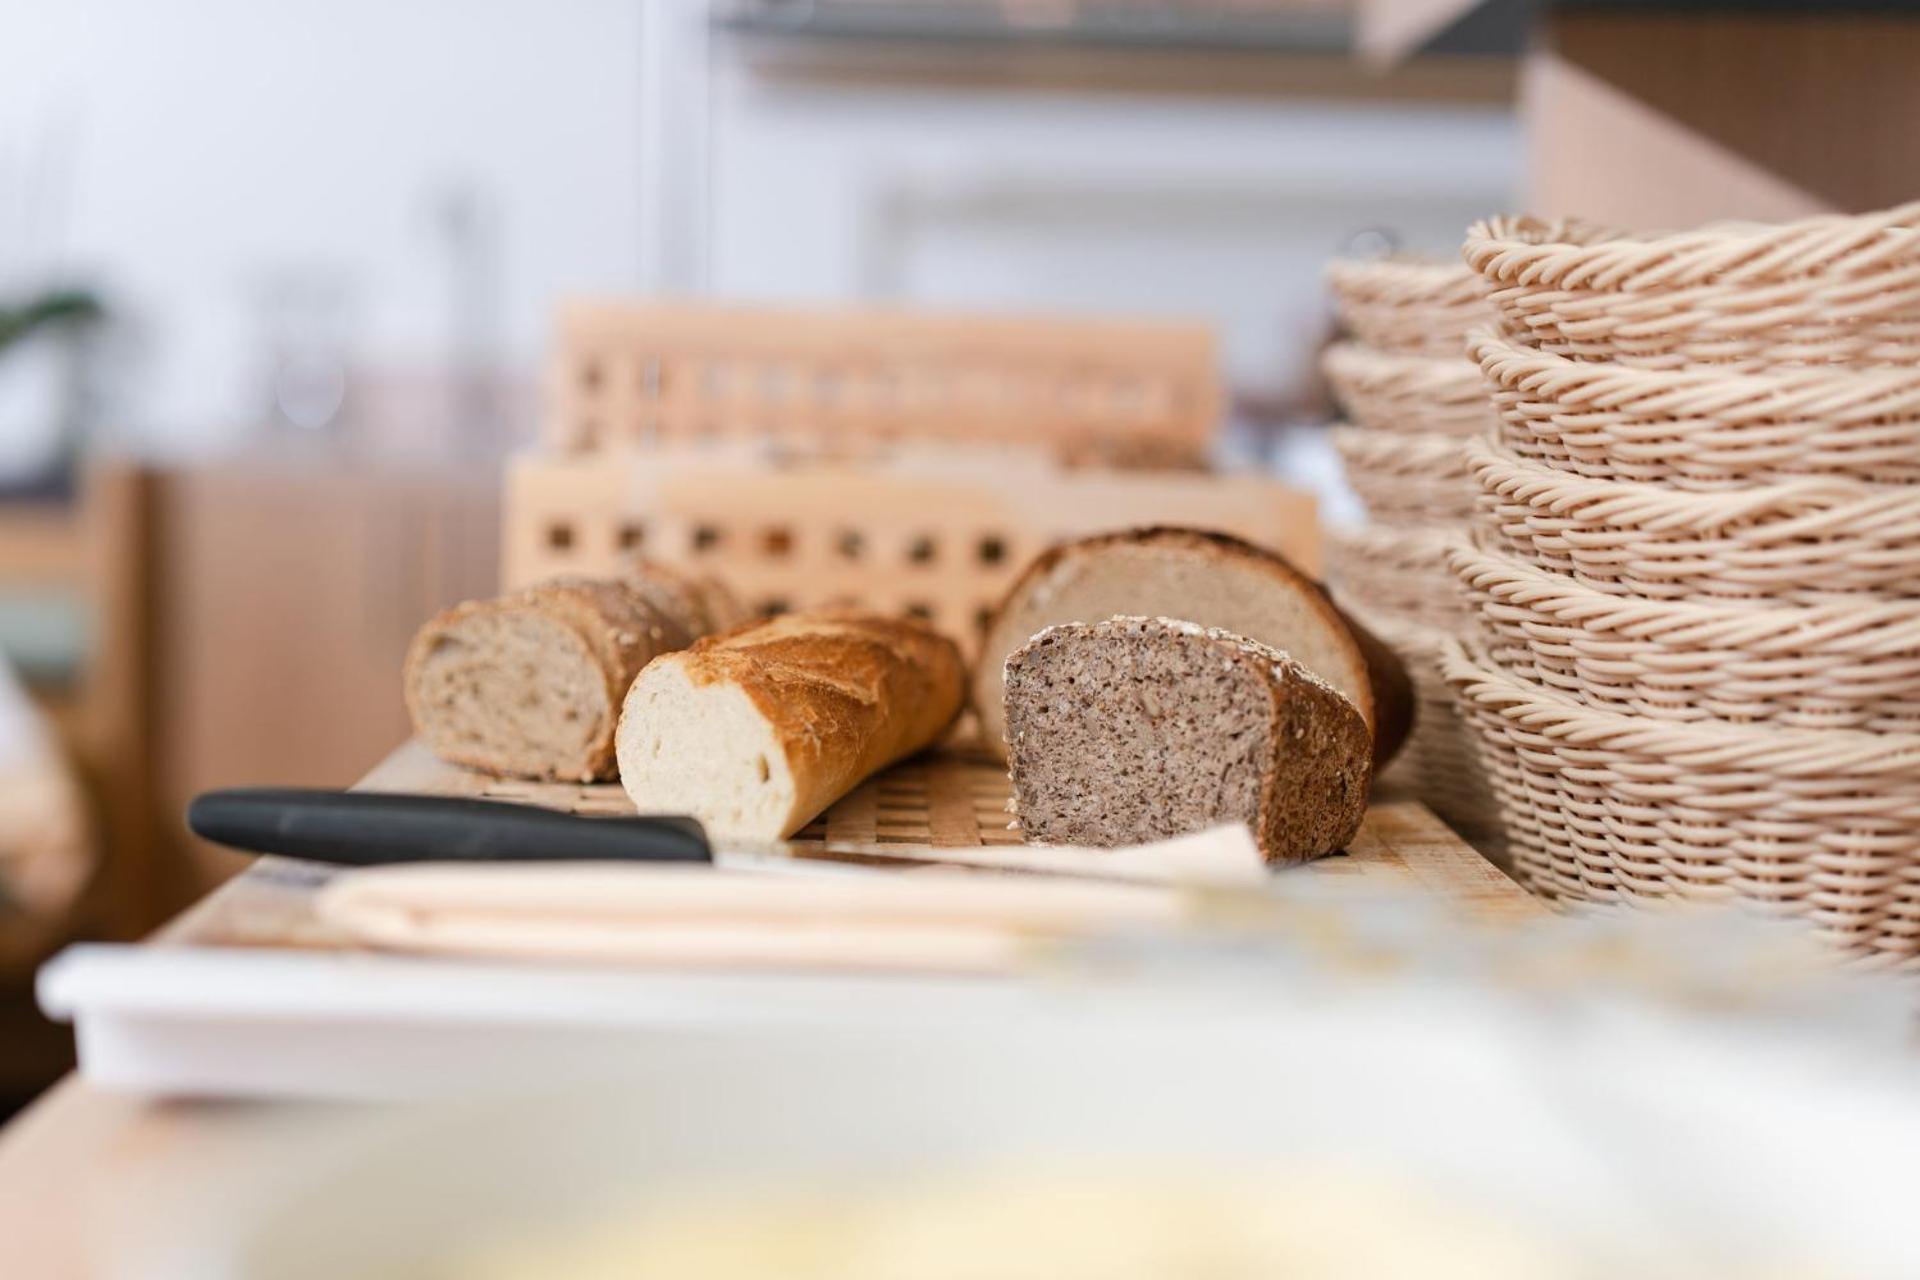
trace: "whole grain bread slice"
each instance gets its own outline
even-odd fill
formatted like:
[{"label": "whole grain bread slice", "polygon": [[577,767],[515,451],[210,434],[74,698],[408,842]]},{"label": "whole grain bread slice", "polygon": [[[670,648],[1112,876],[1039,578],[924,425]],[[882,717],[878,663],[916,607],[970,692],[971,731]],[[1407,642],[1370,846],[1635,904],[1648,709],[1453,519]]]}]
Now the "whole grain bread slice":
[{"label": "whole grain bread slice", "polygon": [[1372,773],[1370,735],[1351,701],[1286,654],[1241,636],[1175,619],[1120,617],[1101,622],[1061,624],[1044,630],[1008,658],[1005,701],[1014,803],[1024,837],[1037,842],[1111,846],[1172,837],[1229,821],[1247,824],[1269,863],[1294,863],[1333,852],[1350,842],[1362,822]]},{"label": "whole grain bread slice", "polygon": [[1281,650],[1349,698],[1370,730],[1375,766],[1383,766],[1402,745],[1412,724],[1414,700],[1406,669],[1391,649],[1336,605],[1322,586],[1279,555],[1231,535],[1189,528],[1152,526],[1097,535],[1058,545],[1036,559],[1012,585],[989,621],[972,681],[972,699],[988,748],[1006,751],[1006,722],[1002,702],[1005,660],[1046,627],[1069,622],[1097,622],[1113,616],[1164,616],[1224,630]]}]

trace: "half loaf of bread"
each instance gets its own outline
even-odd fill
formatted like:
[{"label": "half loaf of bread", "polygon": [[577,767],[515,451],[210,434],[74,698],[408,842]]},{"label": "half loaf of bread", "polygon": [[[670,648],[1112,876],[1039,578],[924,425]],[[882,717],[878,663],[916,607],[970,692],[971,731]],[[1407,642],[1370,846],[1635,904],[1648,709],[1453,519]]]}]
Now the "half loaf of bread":
[{"label": "half loaf of bread", "polygon": [[531,778],[589,782],[612,777],[619,701],[636,675],[657,654],[684,647],[696,636],[695,617],[673,613],[653,602],[661,594],[655,580],[636,578],[630,581],[559,580],[492,599],[463,603],[431,619],[414,637],[404,668],[405,701],[416,733],[443,760],[484,771]]},{"label": "half loaf of bread", "polygon": [[1005,751],[1007,726],[1002,704],[1004,666],[1008,656],[1045,628],[1068,622],[1096,622],[1115,616],[1169,617],[1240,635],[1286,653],[1349,698],[1370,730],[1375,766],[1383,765],[1402,744],[1411,726],[1414,699],[1407,673],[1394,652],[1336,606],[1321,586],[1278,555],[1228,535],[1183,528],[1150,527],[1084,538],[1058,546],[1041,555],[1013,585],[989,622],[972,682],[973,701],[988,748]]},{"label": "half loaf of bread", "polygon": [[1348,699],[1287,655],[1241,636],[1172,619],[1116,618],[1104,622],[1066,624],[1046,629],[1008,658],[1005,701],[1014,802],[1024,837],[1038,842],[1109,846],[1174,836],[1225,822],[1245,822],[1269,863],[1293,863],[1341,849],[1353,838],[1363,818],[1371,777],[1370,739],[1358,712]]},{"label": "half loaf of bread", "polygon": [[714,836],[745,841],[788,837],[878,769],[932,744],[956,718],[963,700],[964,670],[956,645],[919,622],[837,607],[797,613],[746,624],[649,663],[626,696],[617,736],[620,779],[641,812],[686,814],[698,818]]}]

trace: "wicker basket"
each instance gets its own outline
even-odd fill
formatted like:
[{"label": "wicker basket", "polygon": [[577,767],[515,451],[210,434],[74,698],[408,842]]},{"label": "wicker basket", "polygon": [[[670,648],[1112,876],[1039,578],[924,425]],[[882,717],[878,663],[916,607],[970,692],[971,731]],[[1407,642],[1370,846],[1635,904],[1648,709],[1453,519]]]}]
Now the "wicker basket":
[{"label": "wicker basket", "polygon": [[1740,900],[1810,921],[1833,943],[1884,962],[1910,964],[1920,957],[1920,735],[1662,723],[1598,710],[1504,672],[1454,641],[1442,648],[1441,670],[1478,732],[1483,759],[1494,777],[1517,873],[1534,889],[1550,897],[1583,902],[1683,896]]},{"label": "wicker basket", "polygon": [[1343,426],[1332,429],[1330,438],[1343,460],[1348,481],[1376,519],[1429,524],[1459,524],[1471,519],[1475,509],[1474,490],[1464,462],[1464,441],[1457,436],[1412,432],[1385,432],[1357,426]]},{"label": "wicker basket", "polygon": [[1460,537],[1458,526],[1372,526],[1328,531],[1324,538],[1327,575],[1345,600],[1352,600],[1366,615],[1396,619],[1440,632],[1458,633],[1472,618],[1446,566],[1446,552]]},{"label": "wicker basket", "polygon": [[1489,433],[1496,423],[1486,385],[1470,360],[1453,356],[1408,355],[1384,352],[1356,343],[1344,342],[1331,345],[1322,355],[1322,370],[1346,416],[1355,424],[1380,431],[1433,433],[1463,436]]},{"label": "wicker basket", "polygon": [[1658,368],[1716,365],[1751,368],[1803,363],[1910,364],[1920,355],[1920,203],[1873,214],[1819,217],[1782,225],[1726,224],[1676,234],[1632,235],[1578,222],[1499,217],[1473,226],[1462,249],[1465,260],[1487,283],[1489,303],[1507,330],[1531,346],[1581,360],[1607,360]]},{"label": "wicker basket", "polygon": [[1381,352],[1459,357],[1463,352],[1469,332],[1486,324],[1491,316],[1475,274],[1456,263],[1406,258],[1336,260],[1329,264],[1327,276],[1340,320],[1352,335]]},{"label": "wicker basket", "polygon": [[1470,441],[1465,456],[1478,486],[1480,538],[1546,570],[1569,576],[1610,594],[1708,602],[1731,599],[1774,600],[1814,603],[1859,593],[1895,598],[1920,594],[1920,488],[1812,478],[1724,493],[1694,493],[1641,483],[1585,479],[1517,458],[1484,441]]},{"label": "wicker basket", "polygon": [[1624,599],[1530,567],[1509,556],[1462,547],[1454,550],[1448,560],[1474,609],[1491,656],[1502,666],[1595,707],[1665,722],[1711,721],[1920,733],[1920,600],[1816,605],[1719,605]]},{"label": "wicker basket", "polygon": [[1404,786],[1489,859],[1507,870],[1499,803],[1491,782],[1481,765],[1471,730],[1458,714],[1451,690],[1439,673],[1438,661],[1445,633],[1390,618],[1360,613],[1363,623],[1397,652],[1406,666],[1413,685],[1416,704],[1413,729],[1403,749],[1381,777],[1382,786]]},{"label": "wicker basket", "polygon": [[1634,480],[1706,492],[1812,476],[1835,476],[1880,483],[1920,483],[1920,368],[1872,370],[1809,368],[1761,373],[1732,373],[1716,370],[1663,371],[1576,360],[1516,346],[1498,337],[1480,333],[1470,347],[1491,390],[1502,443],[1518,456],[1588,478]]}]

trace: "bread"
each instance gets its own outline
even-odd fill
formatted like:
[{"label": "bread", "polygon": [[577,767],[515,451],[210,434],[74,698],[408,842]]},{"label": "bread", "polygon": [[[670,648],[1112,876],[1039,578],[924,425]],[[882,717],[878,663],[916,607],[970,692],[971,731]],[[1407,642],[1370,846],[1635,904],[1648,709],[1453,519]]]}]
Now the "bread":
[{"label": "bread", "polygon": [[1247,824],[1269,863],[1295,863],[1343,848],[1359,829],[1372,776],[1370,735],[1352,702],[1290,657],[1251,639],[1173,619],[1115,618],[1104,622],[1063,624],[1043,631],[1007,659],[1005,702],[1014,803],[1025,838],[1040,842],[1110,846],[1170,837],[1232,820]]},{"label": "bread", "polygon": [[716,837],[745,840],[779,839],[793,833],[875,771],[934,742],[956,718],[963,700],[964,670],[955,645],[919,622],[833,607],[744,624],[650,663],[627,694],[617,735],[620,779],[640,811],[693,815]]},{"label": "bread", "polygon": [[1097,622],[1113,616],[1165,616],[1223,629],[1283,651],[1350,699],[1371,731],[1376,769],[1386,763],[1406,739],[1415,703],[1406,670],[1392,650],[1340,610],[1319,585],[1278,555],[1228,535],[1181,528],[1152,527],[1087,537],[1043,553],[1014,583],[989,622],[972,682],[972,697],[988,747],[1005,751],[1006,723],[1002,706],[1003,669],[1006,657],[1048,626],[1070,622]]},{"label": "bread", "polygon": [[709,575],[696,575],[656,561],[635,558],[624,580],[656,609],[679,623],[689,636],[696,638],[726,630],[747,620],[749,614],[729,589],[717,579]]},{"label": "bread", "polygon": [[620,700],[637,673],[658,654],[683,647],[694,638],[683,619],[662,612],[630,581],[560,580],[493,599],[461,604],[434,617],[414,637],[404,668],[405,701],[416,733],[441,759],[488,772],[532,778],[589,782],[611,777],[614,765],[614,734]]}]

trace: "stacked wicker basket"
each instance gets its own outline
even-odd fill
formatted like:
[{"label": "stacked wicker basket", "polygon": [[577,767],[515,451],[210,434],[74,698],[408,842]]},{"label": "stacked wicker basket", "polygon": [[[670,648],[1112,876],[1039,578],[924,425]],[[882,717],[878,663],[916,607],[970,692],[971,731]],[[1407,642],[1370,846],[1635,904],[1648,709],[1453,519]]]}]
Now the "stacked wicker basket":
[{"label": "stacked wicker basket", "polygon": [[1468,437],[1487,432],[1492,419],[1485,390],[1465,350],[1469,331],[1485,325],[1489,316],[1475,276],[1462,266],[1395,259],[1336,261],[1328,275],[1348,338],[1327,350],[1322,366],[1348,420],[1332,432],[1350,483],[1369,508],[1370,525],[1329,534],[1328,565],[1344,600],[1401,653],[1413,677],[1419,702],[1414,734],[1390,779],[1404,782],[1449,823],[1488,853],[1499,854],[1498,807],[1437,665],[1441,641],[1461,631],[1469,615],[1444,572],[1444,556],[1472,513],[1472,491],[1462,451]]},{"label": "stacked wicker basket", "polygon": [[1495,776],[1516,868],[1536,891],[1579,903],[1687,895],[1739,899],[1807,919],[1840,946],[1883,963],[1920,964],[1920,205],[1864,217],[1827,217],[1779,227],[1728,226],[1669,236],[1626,236],[1576,224],[1501,218],[1473,228],[1464,257],[1482,278],[1502,333],[1478,335],[1471,346],[1498,410],[1494,438],[1469,445],[1466,459],[1478,491],[1473,538],[1449,557],[1477,620],[1473,642],[1449,645],[1441,661]]}]

